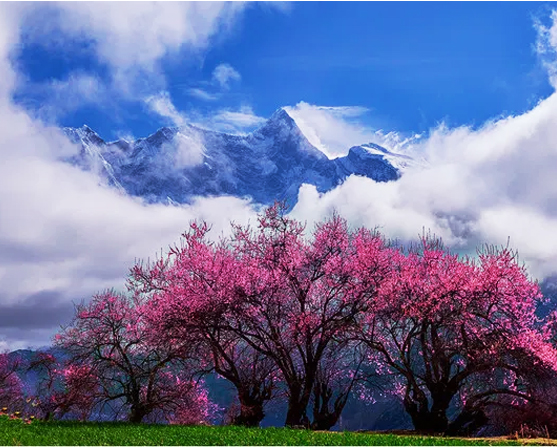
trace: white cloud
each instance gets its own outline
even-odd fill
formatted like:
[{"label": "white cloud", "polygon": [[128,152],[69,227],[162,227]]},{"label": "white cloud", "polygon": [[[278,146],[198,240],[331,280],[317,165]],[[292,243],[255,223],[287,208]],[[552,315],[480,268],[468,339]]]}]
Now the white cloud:
[{"label": "white cloud", "polygon": [[126,76],[130,70],[139,67],[149,72],[156,70],[156,64],[161,58],[170,53],[179,51],[183,46],[196,49],[206,47],[211,36],[218,31],[230,26],[237,13],[242,10],[243,5],[225,2],[162,2],[108,2],[104,3],[82,2],[69,3],[63,2],[56,5],[63,13],[60,24],[67,33],[79,36],[84,33],[94,39],[97,53],[100,59],[106,62],[119,74]]},{"label": "white cloud", "polygon": [[5,101],[11,93],[16,84],[16,73],[12,68],[8,57],[14,46],[18,43],[20,38],[18,24],[19,26],[20,9],[23,4],[16,3],[2,5],[0,20],[0,98]]},{"label": "white cloud", "polygon": [[214,101],[218,99],[219,95],[208,92],[200,88],[192,88],[188,90],[188,94],[191,96],[204,101]]},{"label": "white cloud", "polygon": [[56,97],[58,104],[64,100],[72,105],[65,106],[72,109],[79,100],[91,103],[100,102],[105,100],[104,95],[104,88],[100,79],[96,76],[85,73],[73,73],[65,80],[54,80],[50,82],[51,90]]},{"label": "white cloud", "polygon": [[354,120],[368,111],[365,107],[330,107],[313,105],[305,102],[301,102],[293,107],[285,107],[286,112],[296,121],[298,126],[311,144],[323,152],[330,158],[334,158],[345,155],[352,146],[374,141],[377,139],[374,131]]},{"label": "white cloud", "polygon": [[534,21],[534,26],[537,32],[537,37],[535,49],[537,53],[548,73],[550,82],[554,88],[557,88],[557,10],[553,10],[550,17],[552,23],[548,26],[544,25],[540,19],[536,18]]},{"label": "white cloud", "polygon": [[241,78],[240,74],[229,64],[224,63],[217,66],[214,70],[212,75],[214,82],[215,80],[222,89],[229,89],[230,85],[230,81],[239,81]]},{"label": "white cloud", "polygon": [[317,108],[320,110],[325,111],[336,117],[357,117],[369,112],[368,108],[360,106],[318,106]]},{"label": "white cloud", "polygon": [[186,117],[178,111],[172,101],[168,92],[161,92],[157,95],[151,96],[145,99],[145,102],[151,111],[169,120],[175,126],[179,127],[187,123]]},{"label": "white cloud", "polygon": [[[229,64],[224,63],[217,66],[212,73],[212,80],[210,84],[217,87],[220,92],[212,93],[202,88],[191,88],[187,90],[188,95],[203,101],[214,101],[220,98],[226,91],[230,89],[230,81],[241,81],[241,75]],[[202,83],[206,85],[210,83],[206,82]]]},{"label": "white cloud", "polygon": [[61,2],[31,5],[25,8],[25,27],[27,36],[37,42],[48,44],[54,41],[64,49],[70,39],[84,43],[93,50],[99,61],[110,68],[114,92],[132,98],[139,92],[144,95],[151,85],[155,84],[160,88],[165,88],[165,81],[160,69],[160,62],[164,57],[185,51],[190,55],[204,49],[208,46],[213,35],[228,31],[246,5],[241,2]]},{"label": "white cloud", "polygon": [[31,93],[38,101],[39,105],[35,112],[44,120],[55,123],[64,115],[74,111],[85,105],[95,105],[99,107],[110,108],[113,104],[113,99],[107,87],[98,76],[93,75],[83,72],[74,72],[64,79],[54,79],[47,82],[35,84],[28,82],[21,86],[19,92]]},{"label": "white cloud", "polygon": [[[221,90],[217,93],[212,93],[202,88],[191,88],[186,92],[193,97],[205,101],[214,101],[220,98],[224,92],[230,89],[230,81],[241,81],[241,76],[230,64],[224,63],[217,66],[212,73],[212,80],[211,84]],[[203,83],[207,85],[207,82]]]},{"label": "white cloud", "polygon": [[160,173],[167,173],[174,169],[180,170],[184,168],[198,165],[204,162],[205,147],[202,134],[197,129],[186,126],[183,126],[174,138],[172,144],[166,144],[162,146],[157,162],[164,166]]},{"label": "white cloud", "polygon": [[240,132],[254,128],[264,123],[266,119],[255,114],[250,106],[243,106],[238,110],[220,110],[210,119],[213,127],[223,131]]},{"label": "white cloud", "polygon": [[424,155],[429,162],[428,166],[411,168],[397,182],[377,183],[365,178],[351,177],[344,184],[327,194],[319,195],[313,187],[305,186],[300,190],[299,201],[293,212],[296,216],[313,221],[336,209],[354,223],[372,227],[379,226],[390,237],[408,240],[416,237],[424,227],[443,237],[448,244],[465,252],[473,253],[476,246],[483,243],[505,244],[510,236],[511,245],[519,250],[522,260],[526,261],[533,274],[541,278],[557,271],[557,142],[557,92],[525,114],[488,123],[476,131],[466,127],[450,129],[441,126],[411,148],[417,154]]},{"label": "white cloud", "polygon": [[351,147],[371,142],[381,145],[388,149],[400,153],[404,153],[409,145],[422,137],[418,134],[407,137],[393,131],[385,133],[381,130],[374,130],[368,124],[364,124],[360,119],[371,110],[367,108],[359,106],[322,106],[309,104],[303,101],[294,106],[283,107],[293,119],[311,144],[323,152],[331,159],[346,155]]},{"label": "white cloud", "polygon": [[255,114],[250,106],[245,105],[236,110],[232,109],[222,109],[206,114],[202,114],[192,111],[189,115],[177,110],[168,92],[160,92],[159,94],[146,98],[145,102],[151,111],[165,118],[175,126],[179,127],[189,123],[200,127],[219,131],[235,133],[242,133],[264,123],[266,119]]}]

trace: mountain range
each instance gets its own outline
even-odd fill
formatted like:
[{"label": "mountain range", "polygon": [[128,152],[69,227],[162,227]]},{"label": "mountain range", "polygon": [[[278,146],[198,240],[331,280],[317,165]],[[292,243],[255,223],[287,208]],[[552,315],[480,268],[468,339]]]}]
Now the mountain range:
[{"label": "mountain range", "polygon": [[277,200],[284,200],[290,208],[296,203],[299,187],[304,183],[312,184],[322,193],[331,190],[353,174],[368,177],[379,182],[396,181],[405,169],[415,162],[411,157],[393,152],[372,142],[350,148],[346,156],[331,159],[309,142],[296,123],[284,109],[278,109],[261,127],[246,135],[233,135],[200,128],[189,124],[178,127],[163,127],[150,136],[132,141],[121,139],[108,143],[87,126],[62,129],[71,141],[82,146],[79,154],[65,160],[85,170],[94,170],[110,185],[131,196],[141,197],[149,203],[181,204],[190,202],[194,196],[217,196],[228,195],[250,199],[260,204],[270,204]]}]

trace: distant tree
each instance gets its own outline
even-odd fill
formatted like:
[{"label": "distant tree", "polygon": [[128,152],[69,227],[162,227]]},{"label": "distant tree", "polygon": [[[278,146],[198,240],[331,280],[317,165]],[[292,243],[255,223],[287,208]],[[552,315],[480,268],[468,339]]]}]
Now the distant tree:
[{"label": "distant tree", "polygon": [[34,389],[26,390],[26,402],[31,405],[27,412],[42,420],[60,419],[67,415],[84,420],[88,419],[96,402],[95,398],[97,394],[97,381],[87,366],[64,365],[64,361],[57,359],[52,353],[37,351],[31,358],[26,367],[27,373],[32,372],[38,375]]},{"label": "distant tree", "polygon": [[[89,304],[78,306],[73,322],[55,338],[56,345],[66,350],[70,354],[69,367],[65,371],[66,377],[71,377],[70,384],[81,376],[96,377],[95,394],[94,399],[101,404],[111,403],[119,405],[129,413],[127,419],[131,422],[141,422],[150,415],[174,415],[187,409],[180,407],[197,401],[196,395],[202,391],[193,379],[188,368],[184,348],[168,347],[161,343],[156,334],[149,330],[144,306],[138,300],[110,291],[94,296]],[[189,347],[194,350],[195,345]]]},{"label": "distant tree", "polygon": [[21,410],[23,403],[22,383],[17,373],[20,367],[21,360],[6,353],[0,353],[0,408],[6,408],[10,411],[17,411]]}]

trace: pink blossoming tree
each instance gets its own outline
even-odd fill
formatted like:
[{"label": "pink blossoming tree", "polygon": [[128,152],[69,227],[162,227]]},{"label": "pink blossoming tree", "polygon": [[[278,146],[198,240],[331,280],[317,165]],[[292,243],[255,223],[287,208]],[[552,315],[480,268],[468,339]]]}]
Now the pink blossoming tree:
[{"label": "pink blossoming tree", "polygon": [[98,382],[87,365],[80,366],[73,364],[65,366],[63,362],[50,353],[44,352],[37,352],[26,367],[28,374],[31,370],[38,378],[35,389],[27,392],[27,401],[30,406],[27,411],[42,420],[59,419],[67,415],[75,417],[85,421],[90,415],[96,402]]},{"label": "pink blossoming tree", "polygon": [[[250,365],[255,355],[261,368],[252,376],[250,394],[257,395],[261,405],[261,396],[268,396],[276,375],[280,379],[288,397],[286,423],[290,426],[310,426],[307,410],[316,386],[321,410],[326,416],[314,421],[314,428],[330,428],[337,420],[345,398],[339,399],[336,411],[331,411],[323,400],[330,392],[320,395],[323,383],[318,383],[318,377],[331,375],[322,369],[334,363],[324,362],[326,354],[333,344],[347,336],[361,312],[371,311],[379,283],[389,268],[389,254],[378,234],[364,230],[351,231],[344,220],[337,216],[317,226],[310,239],[306,239],[303,226],[295,220],[286,216],[283,207],[275,205],[260,215],[257,228],[234,226],[234,237],[215,246],[206,242],[207,225],[194,223],[190,233],[184,234],[185,244],[171,251],[169,259],[157,262],[148,274],[137,269],[133,272],[134,280],[147,279],[149,290],[159,291],[155,296],[156,307],[162,312],[159,320],[165,323],[165,331],[172,332],[174,328],[202,328],[202,338],[209,341],[213,353],[213,363],[221,375],[236,383],[241,405],[247,409],[253,401],[244,397],[241,383],[229,373],[239,364]],[[366,274],[356,278],[353,271],[357,261],[366,262]],[[221,349],[225,340],[228,348],[234,347],[235,353]],[[278,375],[271,372],[274,366],[278,371]]]},{"label": "pink blossoming tree", "polygon": [[15,358],[10,358],[9,354],[5,353],[0,353],[0,407],[6,407],[11,411],[20,410],[23,402],[22,388],[22,384],[17,373],[21,362]]},{"label": "pink blossoming tree", "polygon": [[[56,345],[67,350],[71,358],[70,367],[65,373],[73,379],[84,374],[96,377],[98,385],[96,399],[100,403],[122,404],[122,408],[128,412],[127,419],[131,422],[141,422],[150,415],[159,414],[176,413],[181,405],[196,401],[195,394],[201,391],[188,370],[188,360],[192,358],[186,352],[184,347],[166,346],[149,330],[144,305],[136,299],[110,291],[94,296],[89,304],[78,306],[74,321],[55,338]],[[188,349],[194,349],[196,345],[190,345]]]},{"label": "pink blossoming tree", "polygon": [[[401,251],[394,257],[392,275],[381,286],[382,301],[373,315],[368,315],[361,327],[360,339],[368,344],[372,361],[399,377],[399,392],[417,430],[435,432],[451,432],[471,424],[480,425],[485,422],[484,407],[502,395],[523,399],[528,397],[524,390],[514,386],[516,379],[528,372],[522,359],[526,357],[538,364],[555,367],[556,353],[536,325],[535,308],[541,297],[537,284],[531,281],[511,250],[487,250],[479,254],[479,262],[475,263],[466,258],[461,259],[445,250],[438,239],[424,236],[419,247],[415,247],[406,255]],[[461,411],[450,426],[447,416],[447,409],[460,397]]]},{"label": "pink blossoming tree", "polygon": [[236,388],[241,411],[232,420],[235,425],[258,426],[264,416],[264,406],[272,397],[277,381],[277,368],[271,360],[255,349],[228,327],[231,320],[235,319],[236,287],[240,278],[239,264],[223,241],[219,244],[214,244],[207,240],[208,225],[193,223],[189,232],[184,233],[181,247],[171,249],[168,257],[148,266],[140,263],[133,268],[130,277],[130,288],[137,293],[150,296],[149,307],[149,320],[155,332],[170,346],[181,345],[193,337],[198,341],[206,356],[207,363],[199,366],[206,372],[213,371],[228,381]]}]

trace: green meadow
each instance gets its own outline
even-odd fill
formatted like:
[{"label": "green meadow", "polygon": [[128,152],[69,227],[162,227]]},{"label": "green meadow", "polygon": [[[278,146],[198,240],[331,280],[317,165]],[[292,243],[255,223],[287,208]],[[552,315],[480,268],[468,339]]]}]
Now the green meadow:
[{"label": "green meadow", "polygon": [[426,446],[447,445],[557,445],[556,440],[540,439],[517,439],[491,438],[473,439],[373,433],[335,432],[317,432],[306,430],[296,430],[284,428],[264,428],[260,429],[225,426],[188,426],[120,423],[66,422],[49,422],[35,421],[28,423],[21,420],[9,420],[4,415],[0,420],[0,445],[87,445],[91,446],[104,445],[198,445],[202,446],[279,445],[386,445],[399,446],[422,445]]}]

